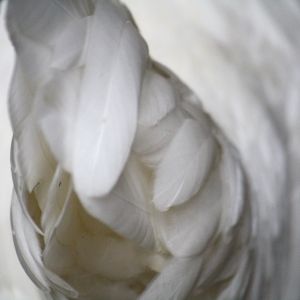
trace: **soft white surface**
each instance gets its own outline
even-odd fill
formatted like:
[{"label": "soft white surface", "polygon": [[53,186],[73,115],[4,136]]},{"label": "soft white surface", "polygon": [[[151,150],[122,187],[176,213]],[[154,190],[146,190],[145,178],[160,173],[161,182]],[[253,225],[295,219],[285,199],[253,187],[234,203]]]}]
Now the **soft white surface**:
[{"label": "soft white surface", "polygon": [[[254,189],[257,194],[258,204],[261,219],[265,226],[266,231],[276,235],[278,228],[277,216],[282,206],[278,204],[280,198],[282,179],[285,175],[285,160],[282,156],[282,149],[271,147],[278,144],[277,138],[284,141],[287,147],[285,155],[290,157],[290,194],[282,196],[292,203],[291,225],[292,243],[290,247],[290,271],[282,274],[288,278],[290,295],[286,299],[294,299],[293,292],[299,283],[300,268],[299,233],[299,189],[296,184],[299,180],[299,129],[299,67],[299,42],[295,37],[294,28],[299,28],[300,22],[297,1],[282,1],[274,2],[265,0],[266,5],[261,6],[259,0],[245,3],[234,1],[229,6],[223,6],[226,1],[170,0],[126,0],[143,34],[150,46],[150,51],[154,58],[167,65],[189,84],[204,100],[206,109],[213,115],[232,140],[239,144],[245,162],[254,183]],[[11,133],[7,116],[6,101],[7,89],[13,62],[13,55],[3,26],[2,15],[0,30],[0,78],[1,82],[0,105],[0,176],[1,180],[0,199],[0,235],[1,239],[0,256],[0,299],[34,300],[36,293],[31,283],[24,274],[16,259],[10,235],[9,216],[9,206],[11,195],[11,181],[9,162],[9,152]],[[262,113],[261,106],[265,106],[264,110],[272,112],[268,114],[270,121],[262,122],[267,117]],[[274,123],[281,136],[274,135]],[[272,260],[268,268],[272,274]],[[255,81],[258,77],[261,85]],[[254,230],[258,224],[253,224]],[[258,159],[253,162],[254,156]]]},{"label": "soft white surface", "polygon": [[8,40],[4,25],[4,14],[2,9],[0,24],[0,80],[1,84],[0,93],[0,178],[1,182],[0,195],[0,236],[1,240],[0,253],[0,300],[33,300],[37,297],[38,293],[32,283],[28,278],[19,263],[17,259],[12,239],[9,216],[10,214],[10,203],[12,192],[12,183],[10,169],[10,141],[12,135],[9,122],[7,110],[7,94],[14,61],[13,50]]}]

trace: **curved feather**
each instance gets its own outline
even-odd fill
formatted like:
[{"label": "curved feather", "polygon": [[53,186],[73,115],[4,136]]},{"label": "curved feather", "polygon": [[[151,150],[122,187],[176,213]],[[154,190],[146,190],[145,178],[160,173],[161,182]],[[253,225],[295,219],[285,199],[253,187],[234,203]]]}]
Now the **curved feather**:
[{"label": "curved feather", "polygon": [[[77,67],[66,71],[62,70],[55,70],[53,78],[43,87],[43,100],[39,103],[37,108],[38,112],[38,124],[48,145],[55,158],[64,170],[70,173],[72,172],[73,160],[73,155],[76,136],[74,130],[78,113],[78,94],[80,91],[80,78],[82,74],[82,68]],[[57,128],[57,130],[52,129]]]},{"label": "curved feather", "polygon": [[[78,66],[83,49],[83,46],[86,38],[87,30],[88,18],[83,18],[78,20],[72,20],[72,22],[68,22],[60,31],[56,38],[55,42],[53,46],[53,50],[51,62],[51,68],[62,70],[70,70]],[[86,4],[86,1],[81,2]]]},{"label": "curved feather", "polygon": [[46,293],[50,293],[53,286],[58,290],[62,291],[66,295],[75,299],[79,294],[73,288],[62,279],[46,268],[43,263],[41,257],[41,247],[39,237],[30,223],[24,214],[19,203],[16,198],[15,193],[12,200],[11,215],[12,227],[15,245],[19,259],[28,275],[34,282],[34,283]]},{"label": "curved feather", "polygon": [[197,257],[185,258],[187,259],[179,258],[173,258],[170,262],[164,269],[161,273],[150,285],[146,290],[139,298],[139,300],[159,300],[163,298],[165,300],[180,300],[189,299],[187,298],[190,294],[192,289],[196,282],[198,276],[201,270],[202,261],[201,257]]},{"label": "curved feather", "polygon": [[[15,246],[18,257],[25,271],[31,279],[38,287],[47,292],[51,291],[50,290],[49,284],[45,275],[43,271],[42,262],[40,259],[40,251],[39,242],[36,234],[34,229],[29,222],[22,209],[15,193],[14,193],[12,198],[11,211],[11,219],[12,229],[14,241]],[[27,241],[30,240],[30,243]]]},{"label": "curved feather", "polygon": [[23,211],[23,213],[36,231],[37,232],[42,235],[43,234],[42,230],[36,220],[34,219],[29,210],[30,202],[29,194],[26,188],[25,180],[21,174],[20,165],[19,167],[18,150],[18,146],[15,139],[13,137],[11,147],[11,166],[12,176],[14,187],[14,193],[16,193],[16,197],[19,202],[21,207]]},{"label": "curved feather", "polygon": [[222,215],[220,221],[220,231],[224,234],[228,233],[238,222],[241,217],[245,203],[246,192],[245,189],[245,182],[244,173],[237,153],[235,148],[225,139],[226,138],[219,133],[218,132],[217,137],[219,141],[222,146],[221,169],[222,182],[223,190],[223,197],[222,204],[223,202]]},{"label": "curved feather", "polygon": [[208,175],[215,157],[216,145],[214,138],[208,128],[191,119],[187,119],[183,124],[170,144],[165,154],[156,171],[156,175],[154,183],[154,194],[153,201],[156,207],[161,211],[167,211],[170,207],[182,204],[187,201],[196,194],[203,184]]},{"label": "curved feather", "polygon": [[[44,178],[48,171],[52,169],[52,160],[51,155],[44,146],[44,141],[36,125],[36,109],[35,105],[40,99],[38,94],[34,90],[40,81],[46,76],[47,64],[50,59],[50,53],[42,46],[37,44],[26,38],[21,36],[17,39],[19,44],[17,48],[18,55],[14,73],[13,82],[10,92],[9,99],[9,108],[11,121],[14,132],[14,136],[18,145],[18,158],[21,172],[29,192]],[[29,63],[32,55],[35,55],[36,60],[36,64]]]},{"label": "curved feather", "polygon": [[75,1],[61,0],[58,1],[54,0],[28,0],[25,2],[21,0],[14,0],[9,2],[7,13],[7,26],[12,40],[18,53],[19,38],[22,36],[31,39],[49,49],[49,50],[55,48],[56,40],[68,25],[68,24],[73,23],[89,15],[89,9],[86,11],[81,7],[80,2],[91,2],[87,1],[73,0]]},{"label": "curved feather", "polygon": [[54,201],[48,204],[50,208],[48,214],[45,210],[43,214],[44,223],[49,218],[49,225],[47,221],[45,228],[47,230],[45,240],[45,246],[42,254],[44,263],[47,268],[53,272],[64,275],[75,268],[76,262],[76,258],[72,249],[74,246],[76,238],[77,238],[80,226],[80,221],[77,212],[77,208],[74,194],[72,191],[70,183],[66,182],[61,184],[66,184],[67,191],[66,192],[63,207],[61,207],[56,199],[50,199]]},{"label": "curved feather", "polygon": [[101,198],[82,198],[81,201],[87,212],[92,216],[105,224],[122,236],[144,247],[152,249],[155,247],[156,241],[153,230],[151,219],[152,210],[148,196],[149,187],[147,183],[148,178],[145,176],[145,172],[140,164],[134,156],[132,156],[126,165],[124,171],[115,187],[111,193],[105,197]]},{"label": "curved feather", "polygon": [[133,151],[139,155],[144,163],[151,168],[156,168],[163,156],[170,142],[175,135],[177,130],[181,126],[185,116],[179,109],[176,108],[170,112],[156,124],[150,127],[139,124],[137,130],[135,138],[133,145]]},{"label": "curved feather", "polygon": [[167,212],[157,212],[155,219],[156,230],[158,231],[158,236],[160,236],[163,244],[168,251],[177,257],[188,257],[194,255],[199,255],[207,246],[209,242],[214,236],[218,228],[222,207],[222,195],[223,193],[221,184],[222,182],[221,176],[219,168],[213,170],[204,186],[193,198],[181,205],[171,207]]},{"label": "curved feather", "polygon": [[80,196],[97,197],[107,195],[117,181],[126,162],[130,152],[136,128],[138,103],[144,70],[147,59],[147,50],[145,44],[123,9],[117,4],[106,1],[97,1],[94,16],[89,20],[87,40],[82,58],[85,66],[80,94],[79,114],[76,120],[75,132],[75,141],[73,167],[73,176],[75,189]]},{"label": "curved feather", "polygon": [[175,90],[167,78],[164,77],[158,73],[151,69],[146,71],[144,79],[142,88],[140,105],[138,121],[139,126],[147,127],[151,127],[156,125],[170,112],[174,109],[176,104],[178,100],[178,96]]}]

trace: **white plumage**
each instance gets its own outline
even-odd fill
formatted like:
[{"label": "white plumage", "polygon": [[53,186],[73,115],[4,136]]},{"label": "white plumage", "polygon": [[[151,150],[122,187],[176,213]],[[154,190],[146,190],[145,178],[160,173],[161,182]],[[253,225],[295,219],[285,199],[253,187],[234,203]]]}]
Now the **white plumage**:
[{"label": "white plumage", "polygon": [[[295,137],[296,132],[277,121],[281,100],[271,105],[268,101],[276,101],[277,93],[263,102],[255,96],[273,91],[272,76],[281,75],[280,71],[265,69],[254,55],[258,50],[253,49],[248,52],[237,44],[235,52],[229,53],[229,62],[237,64],[237,69],[247,73],[241,86],[235,85],[236,75],[215,52],[211,69],[202,71],[206,86],[200,85],[201,100],[170,71],[149,58],[146,45],[126,8],[116,1],[89,1],[11,0],[8,9],[8,27],[17,56],[9,103],[14,136],[12,153],[13,173],[16,194],[12,206],[12,224],[18,256],[29,276],[50,297],[57,299],[61,297],[87,299],[272,299],[276,296],[285,299],[297,299],[297,287],[289,288],[288,274],[298,275],[291,264],[284,269],[288,256],[289,248],[288,226],[289,205],[283,199],[287,196],[288,173],[293,178],[299,178],[288,161],[284,140]],[[229,40],[234,46],[237,41],[234,35],[228,40],[220,17],[212,34],[225,45]],[[243,50],[253,66],[248,66],[233,55]],[[276,32],[270,37],[271,45],[287,45]],[[251,7],[256,17],[269,20],[254,3]],[[240,96],[241,100],[224,103],[222,96],[224,91],[234,99]],[[228,71],[220,76],[209,72],[221,68]],[[255,72],[264,84],[249,75]],[[222,84],[224,79],[228,86]]]}]

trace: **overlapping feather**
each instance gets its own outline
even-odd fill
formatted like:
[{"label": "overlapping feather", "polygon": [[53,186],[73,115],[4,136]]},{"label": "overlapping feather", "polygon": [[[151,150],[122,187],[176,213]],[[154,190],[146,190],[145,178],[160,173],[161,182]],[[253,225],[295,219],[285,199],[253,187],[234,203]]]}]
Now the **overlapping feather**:
[{"label": "overlapping feather", "polygon": [[76,134],[74,149],[73,173],[75,188],[80,195],[87,196],[104,196],[110,191],[118,179],[128,158],[134,137],[137,122],[138,102],[144,70],[147,60],[147,49],[130,20],[123,10],[116,9],[114,4],[103,1],[98,1],[95,10],[95,14],[88,26],[87,43],[82,55],[85,66],[79,98],[77,120],[75,128]]},{"label": "overlapping feather", "polygon": [[[131,298],[152,299],[183,299],[190,295],[197,283],[203,262],[202,257],[220,240],[226,240],[227,234],[239,220],[242,210],[242,173],[229,146],[222,152],[227,143],[215,136],[215,128],[208,116],[204,113],[197,97],[169,70],[149,60],[146,45],[138,32],[128,11],[116,1],[72,1],[28,0],[26,4],[19,0],[11,0],[8,13],[8,25],[17,55],[17,60],[10,101],[10,110],[17,148],[12,152],[19,167],[15,171],[25,178],[22,187],[18,176],[15,185],[20,201],[12,206],[14,227],[17,233],[16,246],[31,277],[49,293],[71,297],[105,297],[109,299],[115,295]],[[19,218],[35,241],[33,250],[27,243]],[[29,209],[32,203],[38,213],[34,217]],[[230,267],[224,277],[232,274]]]},{"label": "overlapping feather", "polygon": [[194,196],[202,186],[212,167],[216,150],[216,145],[213,137],[206,127],[202,126],[192,119],[187,119],[179,129],[169,146],[165,154],[156,171],[156,176],[154,184],[154,196],[153,200],[156,207],[161,211],[167,210],[171,207],[183,204]]}]

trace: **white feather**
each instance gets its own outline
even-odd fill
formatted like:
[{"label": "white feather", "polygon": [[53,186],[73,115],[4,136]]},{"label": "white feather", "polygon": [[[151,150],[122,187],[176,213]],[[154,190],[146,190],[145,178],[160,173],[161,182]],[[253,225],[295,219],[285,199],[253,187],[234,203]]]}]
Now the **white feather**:
[{"label": "white feather", "polygon": [[144,247],[152,249],[154,248],[156,243],[151,221],[152,208],[149,200],[150,196],[148,193],[149,187],[147,183],[148,178],[140,162],[133,156],[132,156],[125,167],[124,171],[114,189],[110,194],[103,198],[82,198],[81,201],[84,207],[89,214],[105,224],[122,236]]},{"label": "white feather", "polygon": [[146,127],[142,125],[138,126],[133,146],[133,151],[139,155],[144,163],[148,166],[152,168],[156,167],[161,160],[166,150],[168,145],[174,136],[184,120],[184,114],[178,109],[176,108],[170,112],[158,123],[150,127]]},{"label": "white feather", "polygon": [[14,138],[13,138],[11,146],[11,167],[12,175],[14,186],[14,191],[16,194],[16,199],[18,200],[21,207],[24,215],[31,224],[36,231],[40,234],[43,234],[42,230],[40,227],[40,225],[34,217],[30,211],[30,205],[32,206],[30,196],[26,187],[26,184],[23,175],[21,174],[21,170],[18,155],[18,146]]},{"label": "white feather", "polygon": [[[48,218],[52,217],[50,224],[45,224],[49,227],[45,242],[45,246],[42,254],[44,263],[48,270],[64,276],[69,273],[76,264],[76,257],[72,250],[80,228],[80,222],[78,219],[77,208],[72,190],[68,190],[67,193],[64,205],[59,214],[50,214]],[[53,211],[58,206],[54,198],[54,203],[47,205],[53,205]]]},{"label": "white feather", "polygon": [[151,127],[156,125],[170,112],[175,108],[176,102],[178,102],[176,91],[169,80],[158,73],[151,69],[145,72],[145,77],[143,83],[141,97],[139,113],[138,122],[139,125],[145,127]]},{"label": "white feather", "polygon": [[222,146],[221,165],[221,173],[223,190],[222,203],[223,206],[222,211],[222,215],[220,221],[220,231],[224,234],[228,233],[237,224],[241,217],[245,204],[244,200],[246,196],[245,182],[244,173],[241,166],[240,159],[236,151],[222,135],[218,133],[218,140]]},{"label": "white feather", "polygon": [[[21,43],[18,48],[19,54],[18,61],[15,68],[14,81],[10,94],[9,109],[15,135],[18,145],[18,150],[19,162],[22,174],[28,190],[31,192],[36,185],[42,180],[45,175],[52,167],[51,156],[47,151],[43,144],[44,142],[36,125],[36,110],[35,105],[39,99],[39,94],[32,92],[36,86],[38,81],[42,79],[45,75],[46,66],[49,59],[49,53],[41,46],[36,44],[28,39],[21,36],[17,43]],[[31,55],[35,55],[36,59],[37,65],[29,63]]]},{"label": "white feather", "polygon": [[[68,22],[61,30],[55,41],[54,48],[51,61],[51,67],[55,69],[64,70],[69,70],[77,66],[78,63],[83,50],[83,46],[86,38],[87,32],[87,28],[88,18],[81,18],[77,20],[72,20],[72,22]],[[86,4],[86,1],[81,2]]]},{"label": "white feather", "polygon": [[155,225],[164,245],[173,256],[180,257],[186,257],[194,255],[199,255],[208,245],[211,240],[214,236],[218,227],[222,206],[222,200],[223,192],[220,171],[218,167],[210,175],[207,182],[199,192],[191,199],[186,203],[171,208],[165,212],[157,212],[155,220]]},{"label": "white feather", "polygon": [[60,292],[62,294],[72,299],[74,299],[78,298],[78,292],[71,286],[69,284],[56,274],[46,268],[45,269],[44,271],[46,275],[48,280],[51,284],[53,289]]},{"label": "white feather", "polygon": [[184,258],[186,259],[175,258],[165,267],[160,276],[155,279],[150,285],[139,299],[140,300],[159,300],[163,298],[165,300],[174,300],[187,299],[190,294],[192,289],[196,282],[197,277],[200,273],[202,262],[201,257],[195,257],[191,258]]},{"label": "white feather", "polygon": [[[143,43],[132,23],[131,17],[116,1],[30,0],[10,0],[8,24],[18,57],[10,108],[12,123],[19,150],[17,157],[19,168],[12,167],[18,195],[24,208],[18,212],[22,222],[15,227],[26,267],[39,275],[39,267],[46,267],[41,275],[56,291],[50,293],[55,299],[62,293],[71,297],[76,295],[72,287],[79,287],[81,299],[134,299],[145,290],[142,299],[274,299],[296,299],[299,293],[299,245],[298,222],[299,203],[298,172],[299,127],[297,53],[299,42],[294,33],[299,24],[296,0],[273,2],[269,0],[225,3],[193,0],[189,2],[190,11],[175,28],[173,19],[164,14],[165,3],[159,3],[159,14],[155,0],[148,4],[153,10],[156,20],[163,19],[155,34],[163,34],[168,26],[172,29],[154,48],[154,54],[163,53],[164,44],[175,31],[180,38],[172,40],[172,47],[162,60],[171,64],[193,86],[213,120],[204,113],[199,99],[166,69],[152,62],[148,63],[145,81],[142,75],[147,58]],[[219,155],[212,154],[202,169],[191,165],[191,172],[183,172],[189,165],[176,160],[175,151],[187,148],[199,149],[200,139],[194,140],[195,132],[182,133],[186,119],[193,119],[199,128],[211,127],[219,143]],[[74,178],[79,201],[69,185],[68,196],[55,193],[59,176],[52,178],[57,163]],[[30,211],[32,204],[41,213],[46,234],[45,245],[36,243],[38,220]],[[175,1],[170,11],[174,14],[186,5],[181,1]],[[103,113],[106,99],[113,99],[107,113]],[[191,18],[195,23],[187,33],[185,29]],[[138,99],[143,81],[141,103],[126,100]],[[197,47],[190,47],[189,39],[197,40]],[[43,260],[33,258],[44,249]],[[159,273],[151,286],[146,288],[155,273]],[[153,198],[158,204],[159,212],[149,200]],[[31,246],[25,233],[35,242]],[[223,136],[225,132],[235,149]],[[158,189],[168,196],[159,197]],[[219,123],[221,135],[214,123]],[[133,163],[132,156],[140,161]],[[105,93],[112,87],[113,93]]]},{"label": "white feather", "polygon": [[217,146],[213,137],[209,129],[202,126],[197,122],[191,119],[187,119],[183,124],[170,144],[165,154],[156,171],[156,176],[154,184],[154,194],[153,201],[156,207],[161,211],[167,211],[170,207],[182,204],[194,196],[202,186],[209,173],[213,163]]},{"label": "white feather", "polygon": [[[80,91],[80,78],[83,72],[82,68],[72,68],[68,71],[54,71],[54,75],[50,81],[43,87],[43,100],[38,105],[38,124],[40,127],[44,137],[55,158],[66,171],[72,172],[73,154],[76,136],[74,128],[76,123],[76,119],[79,113],[78,108],[78,94]],[[56,127],[56,131],[52,129]]]},{"label": "white feather", "polygon": [[[11,213],[11,217],[13,236],[17,254],[19,259],[28,275],[34,282],[38,287],[47,292],[51,291],[50,290],[49,284],[43,270],[43,265],[41,259],[40,260],[41,250],[39,244],[38,238],[33,228],[24,214],[21,207],[16,195],[14,193],[12,200]],[[32,240],[28,243],[28,239]]]},{"label": "white feather", "polygon": [[28,275],[35,283],[39,287],[46,293],[51,293],[51,287],[55,286],[58,290],[71,297],[77,297],[77,292],[73,288],[47,268],[44,264],[41,258],[42,256],[42,252],[40,243],[40,239],[34,227],[26,215],[25,215],[15,194],[12,201],[11,213],[12,227],[15,245],[19,259]]},{"label": "white feather", "polygon": [[46,244],[51,237],[54,231],[57,227],[63,216],[65,216],[65,210],[70,197],[72,193],[72,187],[69,176],[65,173],[63,171],[58,165],[57,168],[52,178],[51,182],[47,191],[44,195],[40,195],[44,198],[46,198],[46,204],[42,212],[41,219],[41,225],[43,229],[44,233],[44,240]]},{"label": "white feather", "polygon": [[118,179],[129,155],[136,128],[137,120],[138,102],[147,55],[146,46],[129,19],[111,3],[106,1],[97,1],[94,16],[90,19],[86,43],[82,58],[85,66],[79,98],[78,117],[75,128],[75,143],[73,153],[73,172],[75,188],[79,195],[93,197],[106,195],[112,188]]},{"label": "white feather", "polygon": [[[19,39],[25,37],[38,44],[42,45],[50,51],[55,48],[55,46],[60,39],[59,38],[64,31],[63,28],[69,28],[68,24],[72,23],[76,25],[79,19],[89,14],[89,13],[82,10],[78,4],[83,1],[71,1],[65,0],[61,1],[51,0],[42,0],[38,1],[34,0],[29,0],[25,2],[21,0],[15,0],[8,4],[7,20],[7,24],[9,31],[9,33],[18,53]],[[32,64],[32,66],[38,67],[38,65]]]}]

